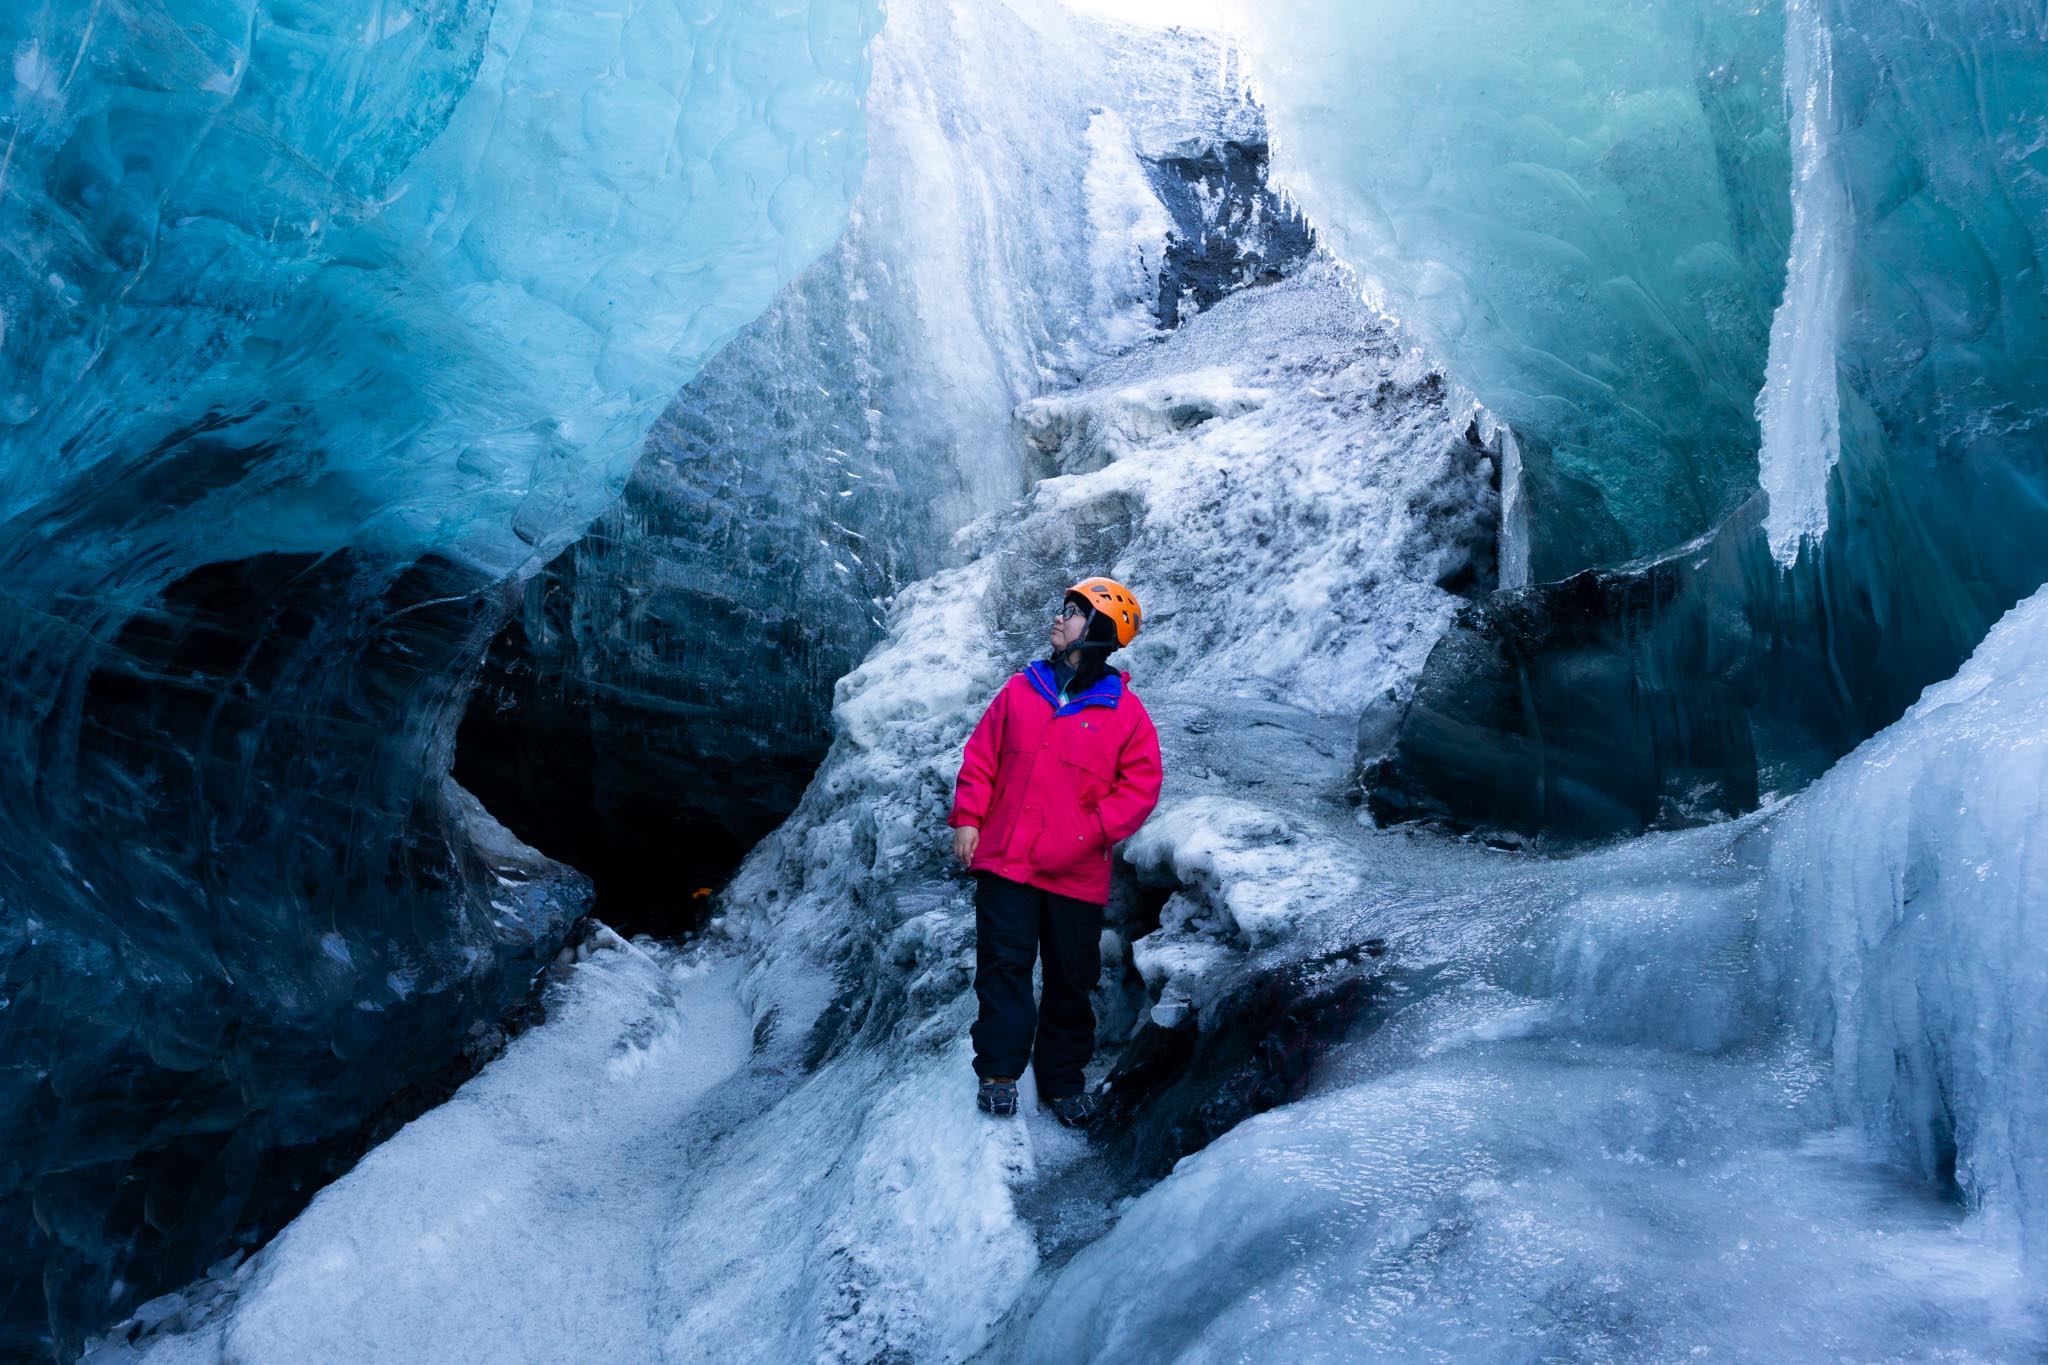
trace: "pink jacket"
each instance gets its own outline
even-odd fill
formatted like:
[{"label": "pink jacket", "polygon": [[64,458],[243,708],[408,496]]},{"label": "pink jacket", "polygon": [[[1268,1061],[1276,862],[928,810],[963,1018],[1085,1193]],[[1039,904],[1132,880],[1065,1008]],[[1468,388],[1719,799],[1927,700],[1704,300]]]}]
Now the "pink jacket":
[{"label": "pink jacket", "polygon": [[1049,663],[1035,661],[1000,689],[967,741],[948,824],[981,829],[972,869],[1098,904],[1108,902],[1112,845],[1137,831],[1159,801],[1162,772],[1157,732],[1125,675],[1113,671],[1060,708]]}]

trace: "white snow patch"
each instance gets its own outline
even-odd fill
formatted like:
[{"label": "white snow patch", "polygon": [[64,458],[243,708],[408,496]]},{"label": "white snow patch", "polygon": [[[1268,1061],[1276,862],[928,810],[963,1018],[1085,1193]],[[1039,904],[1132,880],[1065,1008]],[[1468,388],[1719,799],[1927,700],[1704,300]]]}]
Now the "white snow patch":
[{"label": "white snow patch", "polygon": [[1089,261],[1097,315],[1105,320],[1101,334],[1110,350],[1121,350],[1156,330],[1159,272],[1172,222],[1150,185],[1133,149],[1130,132],[1118,113],[1105,109],[1091,116],[1087,136],[1088,152],[1083,184],[1090,229]]},{"label": "white snow patch", "polygon": [[[647,1285],[656,1249],[708,1135],[690,1121],[701,1098],[745,1063],[753,1027],[735,994],[739,964],[624,944],[573,967],[555,991],[549,1021],[524,1033],[448,1102],[413,1121],[326,1190],[275,1240],[220,1287],[210,1320],[170,1323],[171,1332],[145,1341],[141,1359],[160,1365],[194,1358],[272,1364],[321,1361],[400,1365],[656,1359],[659,1337],[648,1316]],[[123,1349],[108,1341],[104,1360]]]}]

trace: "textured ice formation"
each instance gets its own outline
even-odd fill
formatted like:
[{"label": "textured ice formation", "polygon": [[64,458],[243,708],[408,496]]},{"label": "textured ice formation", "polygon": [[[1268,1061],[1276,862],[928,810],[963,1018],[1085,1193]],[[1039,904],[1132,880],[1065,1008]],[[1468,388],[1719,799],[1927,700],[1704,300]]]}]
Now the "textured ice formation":
[{"label": "textured ice formation", "polygon": [[[184,1335],[175,1348],[193,1359],[471,1362],[657,1360],[659,1342],[646,1313],[646,1277],[660,1232],[658,1213],[690,1174],[677,1156],[747,1100],[752,1024],[731,989],[738,969],[653,944],[629,944],[601,928],[576,963],[551,975],[546,1025],[526,1032],[449,1102],[419,1118],[365,1157],[342,1182],[323,1191],[262,1256],[140,1307],[134,1325]],[[90,1358],[118,1361],[112,1348]]]},{"label": "textured ice formation", "polygon": [[[1485,854],[1419,837],[1375,837],[1361,854],[1257,794],[1171,803],[1125,850],[1142,878],[1168,873],[1211,922],[1176,959],[1191,1018],[1207,1029],[1234,976],[1276,949],[1348,971],[1336,949],[1382,936],[1388,947],[1361,1020],[1306,1070],[1307,1097],[1241,1124],[1180,1163],[1032,1295],[1003,1359],[1228,1359],[1254,1351],[1310,1360],[1564,1358],[2017,1359],[2039,1354],[2039,1107],[2029,1083],[2043,955],[2032,933],[2044,725],[2043,601],[2035,599],[1997,628],[1967,668],[1778,814],[1554,863]],[[1781,1029],[1788,1015],[1820,1046],[1810,1053]],[[1233,927],[1230,906],[1254,906],[1259,920]],[[1960,1180],[1969,1215],[1945,1195]]]},{"label": "textured ice formation", "polygon": [[[1409,677],[1460,599],[1438,580],[1483,582],[1491,567],[1492,465],[1440,377],[1398,350],[1357,303],[1352,282],[1325,261],[1279,283],[1234,294],[1165,338],[1095,370],[1078,389],[1024,406],[1024,430],[1053,446],[1040,458],[1077,471],[1040,480],[1023,504],[979,520],[959,538],[969,562],[904,589],[892,606],[888,638],[837,689],[834,748],[793,818],[758,848],[720,898],[712,938],[746,955],[742,992],[765,1043],[752,1071],[755,1098],[700,1125],[677,1124],[676,1185],[651,1198],[630,1236],[658,1239],[654,1280],[638,1283],[664,1355],[676,1358],[958,1359],[991,1343],[1053,1246],[1101,1231],[1100,1206],[1056,1233],[1064,1204],[1033,1204],[1062,1178],[1098,1179],[1081,1139],[1049,1128],[986,1126],[966,1090],[972,912],[965,884],[946,867],[943,819],[961,743],[1001,678],[1039,652],[1062,587],[1088,568],[1121,573],[1147,604],[1148,628],[1128,660],[1147,703],[1186,709],[1173,738],[1209,769],[1201,794],[1266,790],[1290,808],[1316,803],[1318,823],[1356,830],[1341,800],[1351,708]],[[221,1292],[226,1318],[152,1346],[166,1360],[200,1340],[286,1342],[242,1324],[304,1324],[292,1351],[380,1359],[342,1314],[303,1309],[333,1239],[299,1234],[325,1216],[351,1236],[387,1236],[390,1174],[356,1173]],[[429,1286],[355,1259],[319,1291],[328,1302],[374,1303],[407,1322],[433,1316]],[[416,1145],[404,1157],[435,1223],[469,1217],[475,1182]],[[475,1324],[464,1293],[435,1341],[478,1342],[475,1358],[522,1358],[503,1323]],[[1242,750],[1231,730],[1212,753],[1198,733],[1242,707],[1269,719],[1273,742]],[[1111,978],[1102,1005],[1118,1042],[1156,1003]],[[495,1291],[527,1301],[556,1274],[508,1257]],[[1119,912],[1122,935],[1141,936],[1146,911],[1134,902]],[[1276,825],[1271,815],[1231,831],[1256,838]],[[1193,410],[1188,394],[1238,397]],[[1056,403],[1072,436],[1049,435]]]},{"label": "textured ice formation", "polygon": [[[846,2],[777,12],[737,3],[691,16],[663,3],[624,7],[595,21],[580,9],[510,3],[391,12],[378,4],[250,16],[149,6],[107,14],[18,10],[5,36],[16,58],[7,202],[22,249],[8,258],[5,384],[10,446],[0,511],[48,537],[71,527],[62,495],[109,458],[168,464],[207,436],[236,450],[262,449],[255,436],[303,453],[299,463],[264,461],[245,482],[217,455],[203,487],[178,490],[185,532],[223,484],[242,515],[212,520],[206,545],[218,557],[363,545],[441,549],[499,571],[564,542],[613,497],[653,415],[696,366],[834,235],[859,161],[858,103],[867,8]],[[432,385],[415,368],[428,356],[438,369]]]},{"label": "textured ice formation", "polygon": [[1971,1204],[2017,1221],[2034,1275],[2048,1265],[2048,1104],[2037,1081],[2048,1041],[2040,1004],[2048,985],[2043,926],[2044,791],[2048,791],[2048,593],[2038,593],[2002,619],[1956,677],[1931,688],[1900,722],[1864,745],[1798,798],[1775,832],[1770,863],[1770,927],[1797,1016],[1831,1057],[1837,1102],[1880,1150],[1927,1178],[1954,1182]]},{"label": "textured ice formation", "polygon": [[1437,644],[1409,696],[1369,710],[1358,727],[1361,780],[1373,816],[1388,823],[1420,817],[1561,841],[1685,825],[1751,810],[1762,792],[1809,777],[1885,719],[1879,708],[1900,684],[1851,699],[1824,682],[1830,638],[1813,629],[1812,612],[1795,595],[1781,613],[1768,592],[1754,608],[1735,597],[1740,585],[1771,585],[1775,569],[1757,529],[1759,505],[1752,502],[1716,536],[1644,566],[1588,570],[1563,581],[1501,593],[1467,610]]},{"label": "textured ice formation", "polygon": [[1785,293],[1773,320],[1766,385],[1757,402],[1761,431],[1759,474],[1769,509],[1765,527],[1773,556],[1788,564],[1827,530],[1827,476],[1840,458],[1840,395],[1835,370],[1851,244],[1845,238],[1854,214],[1834,154],[1839,129],[1833,77],[1832,36],[1813,3],[1788,5],[1786,74],[1793,169],[1793,228]]},{"label": "textured ice formation", "polygon": [[1600,1359],[1912,1360],[1947,1353],[1978,1360],[2017,1359],[2040,1347],[2009,1251],[1930,1196],[1800,1122],[1797,1091],[1750,1062],[1689,1061],[1583,1046],[1496,1042],[1483,1023],[1405,1070],[1256,1117],[1181,1165],[1050,1282],[1013,1358],[1028,1361],[1222,1361],[1267,1356],[1318,1362]]},{"label": "textured ice formation", "polygon": [[[1341,178],[1357,140],[1427,157],[1445,129],[1505,170],[1460,186],[1449,158],[1421,163],[1434,240],[1391,239],[1456,269],[1405,276],[1418,330],[1435,302],[1479,301],[1439,338],[1477,380],[1535,373],[1528,441],[1492,447],[1451,384],[1368,322],[1326,266],[1227,299],[1191,324],[1014,409],[953,377],[991,374],[967,347],[1008,315],[935,309],[935,387],[1008,443],[993,496],[1046,477],[952,541],[962,562],[895,593],[884,641],[835,690],[834,747],[791,820],[754,853],[716,905],[710,944],[741,959],[685,981],[672,958],[601,953],[574,969],[560,1012],[457,1101],[382,1150],[261,1255],[190,1294],[142,1305],[106,1359],[274,1359],[559,1358],[581,1293],[603,1305],[598,1351],[693,1360],[1459,1358],[2041,1359],[2041,1300],[2035,847],[2042,604],[2022,607],[1959,678],[1805,794],[1765,813],[1556,860],[1356,822],[1346,803],[1353,729],[1406,745],[1483,676],[1454,776],[1482,791],[1519,784],[1630,821],[1715,815],[1820,768],[1952,665],[2037,572],[2036,415],[2039,28],[2002,8],[1798,9],[1828,57],[1785,64],[1811,95],[1796,192],[1826,230],[1791,243],[1776,82],[1778,11],[1701,6],[1629,10],[1482,8],[1494,44],[1438,15],[1330,6],[1300,60],[1330,72],[1355,56],[1374,81],[1305,86],[1300,167]],[[1088,1146],[1039,1115],[986,1124],[967,1095],[972,909],[944,862],[941,819],[960,741],[999,679],[1037,649],[1061,585],[1084,568],[1125,575],[1151,611],[1130,665],[1162,729],[1170,784],[1157,817],[1124,847],[1098,1002],[1109,1120]],[[473,573],[450,552],[363,609],[375,647],[418,672],[348,721],[447,715],[442,671]],[[1759,477],[1755,444],[1716,446],[1764,378],[1763,323],[1788,253],[1796,277],[1778,314],[1785,402],[1769,405],[1799,554],[1758,497],[1681,549],[1658,539]],[[193,578],[169,598],[184,614],[262,596],[304,644],[234,674],[261,700],[277,667],[324,659],[329,617],[281,589],[307,566],[279,558]],[[1642,533],[1662,557],[1523,589],[1446,626],[1494,575],[1495,469],[1521,451],[1514,580],[1541,580]],[[1088,301],[1087,328],[1134,320],[1147,278],[1080,250],[1044,286]],[[120,641],[157,688],[203,678],[222,641],[150,624]],[[441,816],[481,814],[445,790],[390,872],[492,886],[446,861]],[[1123,166],[1096,178],[1131,242],[1156,228]],[[1055,22],[1027,16],[927,29],[940,53]],[[416,731],[399,726],[373,795],[417,793]],[[193,765],[200,781],[243,772],[231,723]],[[1000,259],[1014,223],[997,215],[948,265]],[[1638,433],[1659,481],[1584,453]],[[148,689],[103,700],[124,736],[156,718]],[[1114,122],[1084,109],[1063,147],[1115,149]],[[152,1220],[174,1217],[178,1169],[134,1193]],[[1400,128],[1343,126],[1358,98],[1416,119]],[[1838,419],[1831,472],[1820,388],[1832,365]],[[1083,346],[1052,360],[1048,388],[1094,361]],[[557,916],[507,895],[496,909],[512,925]],[[1379,278],[1356,220],[1337,237]],[[758,430],[791,408],[736,401]],[[1525,205],[1545,239],[1500,232]],[[1341,17],[1381,18],[1382,51]],[[116,1069],[51,1086],[71,1101]]]},{"label": "textured ice formation", "polygon": [[1296,0],[1243,7],[1254,72],[1281,134],[1282,178],[1380,301],[1442,356],[1451,373],[1516,430],[1531,509],[1529,555],[1537,581],[1662,549],[1704,532],[1757,488],[1757,425],[1751,409],[1764,374],[1768,329],[1786,266],[1788,176],[1781,71],[1784,25],[1778,5],[1699,0],[1644,5],[1480,3],[1425,7],[1346,0]]},{"label": "textured ice formation", "polygon": [[[1451,372],[1516,429],[1505,581],[1515,585],[1648,554],[1666,557],[1495,604],[1446,641],[1422,691],[1432,705],[1399,721],[1395,766],[1370,776],[1388,813],[1561,833],[1610,832],[1745,807],[1758,791],[1798,784],[1900,713],[1923,686],[1951,672],[1997,616],[2048,574],[2042,531],[2039,243],[2048,220],[2037,169],[2044,48],[2037,24],[1989,6],[1941,5],[1905,17],[1816,0],[1787,7],[1674,3],[1629,12],[1503,6],[1417,12],[1309,3],[1262,8],[1242,21],[1282,130],[1286,177],[1385,304],[1444,354]],[[1589,711],[1577,690],[1590,670],[1618,703]],[[1501,40],[1465,51],[1475,21]]]},{"label": "textured ice formation", "polygon": [[[971,909],[941,868],[945,794],[963,735],[1049,579],[1046,556],[1107,552],[1136,585],[1198,575],[1215,516],[1174,494],[1214,486],[1201,448],[1235,446],[1241,472],[1283,489],[1313,412],[1336,416],[1327,379],[1298,387],[1287,423],[1270,406],[1119,448],[1109,465],[1043,482],[982,558],[904,592],[887,640],[841,690],[837,745],[794,819],[758,850],[724,898],[711,941],[742,949],[756,1049],[735,1065],[746,1023],[723,993],[734,969],[598,953],[568,980],[569,1003],[464,1092],[338,1184],[258,1258],[131,1323],[143,1360],[351,1358],[545,1359],[592,1344],[672,1359],[1308,1360],[2033,1359],[2048,1348],[2035,1271],[2011,1233],[2030,1219],[2039,1119],[2027,1080],[2040,951],[2029,935],[2048,675],[2042,598],[2013,614],[1956,680],[1780,811],[1556,860],[1357,824],[1342,801],[1344,733],[1303,708],[1231,692],[1181,666],[1194,616],[1173,612],[1139,685],[1161,726],[1169,783],[1159,813],[1123,848],[1130,876],[1112,907],[1110,969],[1097,996],[1111,1121],[1089,1145],[1034,1112],[993,1124],[972,1109],[967,1068]],[[1394,381],[1374,422],[1329,427],[1456,452],[1458,415],[1383,348],[1352,359]],[[1198,338],[1261,335],[1307,300],[1314,276],[1234,299],[1146,358],[1209,367]],[[1304,655],[1256,614],[1224,612],[1203,646],[1229,659]],[[1253,587],[1313,574],[1319,532],[1279,531],[1249,566]],[[618,1277],[587,1282],[582,1261],[530,1251],[557,1228],[573,1249],[594,1229],[593,1209],[615,1217],[590,1259]],[[596,1322],[524,1306],[579,1289],[607,1309]],[[1940,1133],[1951,1137],[1971,1207],[1946,1197]],[[1360,482],[1403,487],[1407,466],[1364,460]],[[660,1162],[622,1180],[609,1158],[653,1152]],[[448,1152],[503,1147],[484,1173]],[[1076,514],[1109,498],[1132,506],[1108,520]],[[364,1247],[406,1250],[400,1272]],[[135,1359],[114,1340],[97,1362]]]},{"label": "textured ice formation", "polygon": [[[1038,457],[1011,420],[1015,405],[1216,302],[1227,290],[1293,265],[1308,249],[1307,231],[1264,183],[1266,125],[1216,46],[1194,37],[1100,28],[1042,6],[897,3],[874,46],[866,170],[848,233],[686,388],[660,424],[618,507],[529,588],[519,624],[497,643],[459,741],[458,770],[498,814],[540,846],[596,876],[607,916],[661,928],[676,877],[715,886],[793,806],[825,748],[832,687],[878,639],[889,595],[937,567],[961,524],[1015,499]],[[650,844],[679,850],[676,865],[644,856]]]},{"label": "textured ice formation", "polygon": [[1867,662],[1838,650],[1838,667],[1857,688],[1883,669],[1899,669],[1918,687],[1950,674],[1999,616],[2048,577],[2040,435],[2047,413],[2048,310],[2038,264],[2048,241],[2048,185],[2040,171],[2048,130],[2048,38],[2035,17],[1998,5],[1942,4],[1915,15],[1816,0],[1790,8],[1804,45],[1802,81],[1788,88],[1803,144],[1795,192],[1814,247],[1795,251],[1780,331],[1773,339],[1773,375],[1813,390],[1789,397],[1775,382],[1765,395],[1767,469],[1772,473],[1771,546],[1782,560],[1806,523],[1826,525],[1821,551],[1837,563],[1820,588],[1858,628],[1895,644],[1854,643],[1878,656]]},{"label": "textured ice formation", "polygon": [[0,700],[0,1148],[0,1353],[61,1342],[297,1206],[372,1111],[438,1070],[506,1009],[588,899],[580,879],[506,837],[443,776],[468,671],[511,604],[508,583],[566,544],[615,493],[654,418],[700,361],[833,239],[860,168],[864,43],[878,16],[866,3],[574,6],[539,2],[226,6],[173,2],[6,8],[0,31],[13,76],[0,117]]},{"label": "textured ice formation", "polygon": [[[2048,316],[2038,263],[2048,232],[2048,184],[2039,173],[2048,43],[2033,21],[1978,6],[1937,6],[1903,15],[1821,3],[1792,10],[1791,119],[1797,137],[1796,238],[1762,398],[1765,490],[1705,537],[1641,564],[1618,566],[1500,600],[1475,613],[1443,642],[1396,733],[1390,760],[1367,778],[1389,815],[1432,814],[1530,832],[1612,833],[1742,808],[1760,792],[1793,790],[1904,711],[1924,687],[1952,673],[1998,616],[2048,577],[2048,486],[2038,453],[2048,397]],[[1549,514],[1532,489],[1532,525]],[[1588,682],[1610,703],[1584,705]]]},{"label": "textured ice formation", "polygon": [[[977,557],[899,594],[886,641],[839,685],[834,749],[793,818],[754,853],[722,897],[722,931],[750,954],[753,991],[828,972],[836,995],[809,1030],[816,1071],[774,1117],[718,1157],[674,1235],[660,1286],[680,1314],[669,1343],[677,1356],[731,1348],[754,1360],[781,1356],[962,1358],[985,1346],[1029,1284],[1061,1212],[1032,1202],[1062,1178],[1095,1179],[1064,1134],[976,1127],[965,1087],[973,921],[965,887],[944,866],[943,819],[961,742],[1007,672],[1038,652],[1061,586],[1088,567],[1121,574],[1146,602],[1148,627],[1127,661],[1148,704],[1181,694],[1207,703],[1285,693],[1300,706],[1342,708],[1410,673],[1457,599],[1434,581],[1487,554],[1488,461],[1435,377],[1400,357],[1355,306],[1348,283],[1325,268],[1232,296],[1164,341],[1109,364],[1077,391],[1024,406],[1025,428],[1041,435],[1053,405],[1120,416],[1149,403],[1161,418],[1068,461],[1077,471],[1041,481],[1020,509],[978,521],[960,537]],[[1175,394],[1194,387],[1258,394],[1258,402],[1169,423]],[[1342,781],[1342,729],[1322,736],[1309,786],[1329,790]],[[1115,1040],[1135,1022],[1124,984],[1105,981],[1102,1014]],[[1331,577],[1320,539],[1339,534],[1371,575]],[[736,1223],[715,1191],[740,1187],[763,1192],[765,1216]],[[847,1174],[799,1186],[790,1169]],[[767,1268],[745,1282],[725,1269],[738,1263]],[[1102,1224],[1098,1209],[1080,1216],[1080,1236]]]}]

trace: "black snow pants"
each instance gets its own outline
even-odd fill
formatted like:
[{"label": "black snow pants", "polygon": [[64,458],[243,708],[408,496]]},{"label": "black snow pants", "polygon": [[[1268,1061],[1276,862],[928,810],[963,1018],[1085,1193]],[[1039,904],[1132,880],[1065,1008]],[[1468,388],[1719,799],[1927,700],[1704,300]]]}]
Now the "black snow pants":
[{"label": "black snow pants", "polygon": [[[1100,976],[1100,944],[1104,907],[982,872],[976,874],[977,967],[975,985],[980,1014],[971,1034],[978,1075],[1016,1078],[1034,1060],[1037,1091],[1051,1101],[1083,1090],[1083,1071],[1093,1052],[1096,1026],[1089,995]],[[1043,1004],[1034,1012],[1032,992],[1033,962],[1043,950]]]}]

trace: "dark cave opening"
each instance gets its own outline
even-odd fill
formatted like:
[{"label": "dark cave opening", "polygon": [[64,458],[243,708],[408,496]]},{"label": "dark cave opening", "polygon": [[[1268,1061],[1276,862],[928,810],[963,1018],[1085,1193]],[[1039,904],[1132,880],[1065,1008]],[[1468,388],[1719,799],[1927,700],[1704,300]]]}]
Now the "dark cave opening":
[{"label": "dark cave opening", "polygon": [[737,701],[731,710],[650,689],[609,688],[535,651],[522,618],[516,617],[494,641],[457,733],[454,778],[521,840],[592,878],[596,916],[625,936],[682,937],[701,928],[711,899],[753,847],[792,812],[828,746],[825,731]]}]

